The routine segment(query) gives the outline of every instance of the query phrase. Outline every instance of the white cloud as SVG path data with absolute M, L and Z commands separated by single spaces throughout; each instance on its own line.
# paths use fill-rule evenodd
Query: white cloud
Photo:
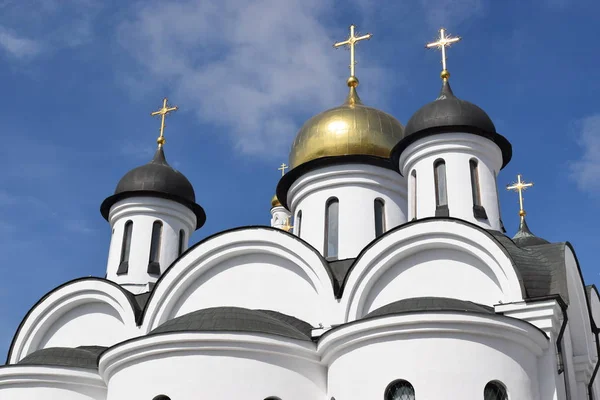
M 334 106 L 342 102 L 345 96 L 344 81 L 346 56 L 332 49 L 334 36 L 321 20 L 328 21 L 334 6 L 332 1 L 312 0 L 255 0 L 243 2 L 231 0 L 212 2 L 188 0 L 176 3 L 150 2 L 137 9 L 134 15 L 121 25 L 118 41 L 143 69 L 136 77 L 127 79 L 128 86 L 137 81 L 140 85 L 165 84 L 183 110 L 191 108 L 202 121 L 227 129 L 241 152 L 256 154 L 280 154 L 289 144 L 298 127 L 299 118 Z M 368 66 L 383 73 L 374 60 L 369 59 Z M 337 27 L 336 38 L 347 26 Z
M 16 58 L 23 60 L 28 60 L 47 52 L 66 47 L 76 47 L 90 42 L 94 35 L 94 21 L 102 8 L 102 4 L 93 0 L 45 0 L 41 2 L 15 1 L 7 1 L 0 3 L 0 47 Z
M 90 234 L 95 231 L 90 227 L 88 221 L 81 219 L 75 219 L 71 220 L 64 221 L 64 225 L 65 229 L 71 232 L 81 234 Z
M 425 12 L 428 23 L 433 27 L 438 28 L 442 26 L 451 29 L 466 20 L 474 16 L 480 15 L 484 10 L 486 0 L 419 0 Z
M 600 176 L 600 114 L 596 114 L 580 120 L 577 124 L 579 132 L 578 142 L 583 150 L 583 153 L 579 160 L 575 161 L 570 164 L 571 177 L 577 184 L 580 190 L 589 192 L 595 194 L 600 194 L 600 181 L 597 176 Z
M 43 47 L 36 41 L 22 37 L 20 37 L 13 33 L 5 29 L 0 27 L 0 46 L 13 57 L 20 59 L 24 59 L 32 57 L 40 53 Z

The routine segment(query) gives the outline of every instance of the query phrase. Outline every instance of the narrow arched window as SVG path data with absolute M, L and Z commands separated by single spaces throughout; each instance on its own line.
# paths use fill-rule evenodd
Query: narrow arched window
M 411 189 L 412 193 L 411 200 L 412 219 L 416 219 L 417 217 L 417 174 L 416 170 L 412 170 L 410 178 L 411 182 Z
M 160 266 L 159 262 L 162 230 L 162 222 L 156 220 L 153 224 L 152 229 L 150 251 L 149 263 L 148 268 L 148 273 L 155 274 L 160 274 Z
M 128 270 L 128 264 L 131 246 L 132 235 L 133 223 L 130 219 L 125 223 L 122 242 L 120 261 L 119 266 L 117 270 L 117 275 L 127 274 Z
M 446 173 L 446 165 L 444 160 L 440 159 L 434 162 L 434 168 L 435 193 L 436 201 L 436 206 L 447 206 L 447 196 Z
M 295 222 L 294 220 L 294 224 L 296 231 L 296 236 L 300 237 L 301 235 L 301 230 L 302 216 L 302 212 L 300 209 L 296 215 Z
M 385 391 L 384 400 L 415 400 L 415 391 L 412 385 L 408 381 L 404 380 L 396 380 L 388 385 Z
M 182 228 L 179 232 L 178 243 L 178 255 L 182 255 L 185 250 L 185 232 Z
M 339 202 L 337 198 L 331 198 L 326 202 L 325 225 L 325 258 L 337 259 L 338 255 L 338 244 L 339 228 L 338 224 L 339 220 Z
M 478 163 L 476 159 L 471 159 L 469 162 L 470 167 L 471 187 L 473 202 L 473 206 L 481 206 L 481 197 L 479 180 Z
M 386 228 L 385 227 L 385 213 L 384 202 L 380 199 L 376 199 L 374 202 L 375 229 L 376 238 L 384 233 Z
M 491 381 L 485 386 L 484 391 L 484 400 L 508 400 L 507 391 L 505 387 L 501 382 L 497 381 Z

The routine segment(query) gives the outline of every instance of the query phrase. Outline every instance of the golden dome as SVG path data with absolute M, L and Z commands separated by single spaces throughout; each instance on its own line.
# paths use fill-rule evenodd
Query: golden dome
M 390 115 L 379 110 L 363 105 L 356 91 L 358 81 L 355 77 L 356 82 L 348 82 L 350 91 L 344 104 L 338 107 L 323 112 L 309 119 L 298 132 L 290 152 L 289 161 L 290 167 L 294 168 L 302 164 L 315 159 L 331 156 L 356 155 L 366 155 L 387 158 L 394 147 L 404 136 L 404 128 L 400 122 Z
M 281 204 L 276 194 L 272 197 L 271 204 L 272 208 L 279 206 L 281 206 Z

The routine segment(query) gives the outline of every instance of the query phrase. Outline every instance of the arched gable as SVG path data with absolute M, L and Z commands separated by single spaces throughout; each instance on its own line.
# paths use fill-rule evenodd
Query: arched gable
M 593 324 L 597 330 L 600 326 L 600 295 L 595 285 L 591 285 L 586 287 L 587 291 L 589 304 L 590 308 L 590 312 Z
M 13 339 L 7 359 L 7 364 L 14 364 L 36 350 L 51 347 L 75 347 L 85 345 L 111 346 L 136 335 L 136 316 L 139 310 L 132 295 L 114 283 L 101 278 L 84 278 L 68 282 L 58 287 L 47 294 L 35 304 L 22 321 Z
M 401 299 L 431 296 L 456 298 L 490 306 L 500 303 L 507 303 L 524 300 L 525 292 L 519 273 L 506 250 L 490 233 L 475 225 L 461 220 L 430 218 L 407 224 L 387 233 L 369 245 L 359 256 L 346 277 L 341 303 L 344 310 L 344 323 L 358 319 L 377 308 Z
M 582 274 L 573 247 L 568 243 L 566 243 L 564 249 L 567 285 L 569 300 L 569 305 L 567 309 L 568 320 L 569 324 L 575 368 L 577 372 L 581 372 L 585 376 L 584 381 L 588 380 L 592 372 L 595 365 L 597 355 L 596 354 L 595 339 L 592 327 L 592 315 L 589 302 L 587 296 Z
M 325 261 L 317 251 L 301 239 L 284 231 L 268 227 L 244 227 L 220 233 L 208 238 L 191 248 L 172 264 L 157 283 L 144 311 L 143 331 L 148 332 L 170 319 L 196 310 L 217 306 L 236 306 L 254 309 L 266 309 L 278 311 L 316 325 L 324 321 L 334 304 L 333 279 Z

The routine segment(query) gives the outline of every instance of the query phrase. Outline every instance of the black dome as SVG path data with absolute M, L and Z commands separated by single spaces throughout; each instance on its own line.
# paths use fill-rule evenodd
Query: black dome
M 107 198 L 101 205 L 101 212 L 104 218 L 108 220 L 108 215 L 111 207 L 118 201 L 124 198 L 132 196 L 141 196 L 146 195 L 167 198 L 178 202 L 186 206 L 192 210 L 197 218 L 197 230 L 204 224 L 206 217 L 202 208 L 195 203 L 195 193 L 192 185 L 184 175 L 170 166 L 167 162 L 164 153 L 163 148 L 159 146 L 153 158 L 149 163 L 133 169 L 124 175 L 118 184 L 113 195 Z
M 150 334 L 174 332 L 250 332 L 276 335 L 305 341 L 311 341 L 311 327 L 306 323 L 293 317 L 273 311 L 263 310 L 253 310 L 236 307 L 216 307 L 192 312 L 168 321 L 151 331 Z
M 448 81 L 444 80 L 440 94 L 437 99 L 420 108 L 410 119 L 405 128 L 405 137 L 397 144 L 392 153 L 394 160 L 398 161 L 401 152 L 413 142 L 424 137 L 435 134 L 449 132 L 465 132 L 483 136 L 493 141 L 500 147 L 503 157 L 503 167 L 509 162 L 512 155 L 512 147 L 506 139 L 496 132 L 495 126 L 488 114 L 475 104 L 457 98 L 453 93 Z

